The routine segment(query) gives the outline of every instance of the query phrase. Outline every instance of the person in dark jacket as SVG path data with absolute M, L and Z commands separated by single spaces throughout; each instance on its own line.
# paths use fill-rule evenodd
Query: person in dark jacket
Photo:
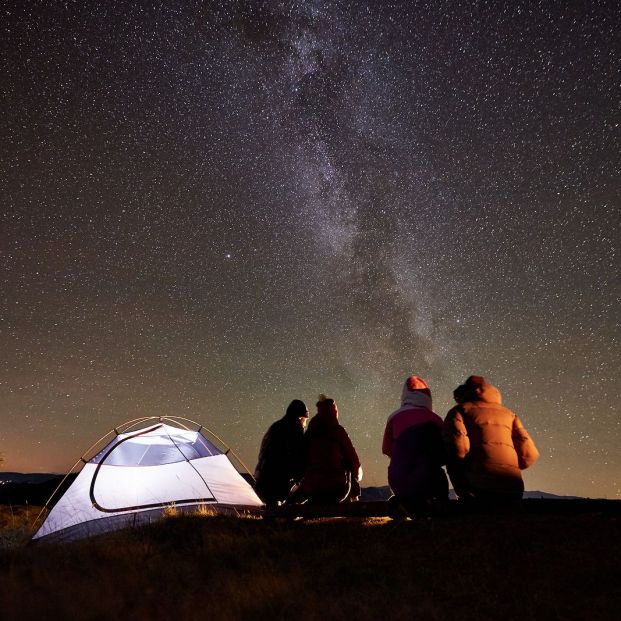
M 430 388 L 424 380 L 416 376 L 411 376 L 406 380 L 402 393 L 401 407 L 389 416 L 385 430 L 381 451 L 391 459 L 388 469 L 388 480 L 396 501 L 408 514 L 427 515 L 431 510 L 433 501 L 444 502 L 448 500 L 448 480 L 442 467 L 445 462 L 445 456 L 442 435 L 443 422 L 441 418 L 433 412 Z
M 539 452 L 517 416 L 510 410 L 503 406 L 499 390 L 479 376 L 471 376 L 454 393 L 457 403 L 446 415 L 444 433 L 451 464 L 451 478 L 456 472 L 457 478 L 453 482 L 460 499 L 472 499 L 486 503 L 512 502 L 521 500 L 524 489 L 521 471 L 531 466 L 539 458 Z
M 286 500 L 292 487 L 300 480 L 304 470 L 304 430 L 309 414 L 304 402 L 294 399 L 289 405 L 283 418 L 273 423 L 264 436 L 260 448 L 257 466 L 255 470 L 256 488 L 258 494 L 268 506 L 276 506 Z
M 335 400 L 321 396 L 317 404 L 317 413 L 310 421 L 305 435 L 306 455 L 306 465 L 297 495 L 298 500 L 306 499 L 310 502 L 321 504 L 333 504 L 341 502 L 348 496 L 352 479 L 359 482 L 362 478 L 362 470 L 360 461 L 355 449 L 345 429 L 338 423 L 338 409 Z

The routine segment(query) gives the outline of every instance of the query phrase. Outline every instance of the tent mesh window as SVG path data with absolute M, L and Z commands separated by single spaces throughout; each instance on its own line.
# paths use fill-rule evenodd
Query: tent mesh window
M 103 461 L 106 466 L 147 466 L 185 461 L 222 454 L 223 452 L 198 432 L 174 430 L 166 426 L 162 426 L 156 431 L 150 431 L 147 436 L 144 432 L 119 435 L 112 446 L 107 446 L 88 462 L 98 464 Z

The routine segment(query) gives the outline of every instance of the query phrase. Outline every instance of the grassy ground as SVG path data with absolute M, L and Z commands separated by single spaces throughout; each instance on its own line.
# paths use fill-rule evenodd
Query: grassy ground
M 34 521 L 41 512 L 41 507 L 30 506 L 26 505 L 16 505 L 10 506 L 0 505 L 0 550 L 17 546 L 24 543 L 29 537 L 31 533 L 31 527 Z
M 618 519 L 608 516 L 473 516 L 418 521 L 392 521 L 384 519 L 319 520 L 288 523 L 266 523 L 260 520 L 202 516 L 173 517 L 148 527 L 116 533 L 88 541 L 60 545 L 6 546 L 0 550 L 0 618 L 6 621 L 48 618 L 75 620 L 115 619 L 132 620 L 255 619 L 346 620 L 387 619 L 502 619 L 617 620 L 621 609 L 620 571 L 621 551 Z

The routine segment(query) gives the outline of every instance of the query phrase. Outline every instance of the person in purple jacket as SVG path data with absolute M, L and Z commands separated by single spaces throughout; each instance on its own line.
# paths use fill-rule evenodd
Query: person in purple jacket
M 419 516 L 429 514 L 434 501 L 446 501 L 448 497 L 448 480 L 444 471 L 445 456 L 442 433 L 443 427 L 443 420 L 432 411 L 431 391 L 424 380 L 416 376 L 411 376 L 406 379 L 402 394 L 401 407 L 389 416 L 384 433 L 382 452 L 390 458 L 388 470 L 388 481 L 396 500 L 407 513 Z

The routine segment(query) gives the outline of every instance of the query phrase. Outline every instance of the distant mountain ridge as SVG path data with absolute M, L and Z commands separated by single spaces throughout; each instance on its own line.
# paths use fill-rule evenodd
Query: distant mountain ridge
M 32 505 L 41 506 L 45 505 L 54 491 L 62 484 L 62 489 L 58 492 L 63 493 L 75 479 L 76 474 L 71 474 L 65 478 L 65 474 L 45 473 L 30 473 L 0 472 L 0 504 L 7 505 Z
M 60 476 L 64 476 L 64 474 L 56 473 L 28 473 L 6 472 L 0 472 L 0 485 L 15 483 L 22 484 L 38 484 Z
M 370 487 L 362 488 L 362 491 L 360 500 L 365 502 L 384 501 L 393 496 L 389 486 L 380 486 L 378 487 Z M 538 499 L 561 500 L 573 500 L 584 499 L 583 497 L 573 496 L 558 495 L 541 491 L 526 491 L 523 497 L 526 499 Z M 449 498 L 456 501 L 456 496 L 453 489 L 449 489 Z
M 0 504 L 25 504 L 42 505 L 46 503 L 52 493 L 61 482 L 65 475 L 57 473 L 32 473 L 0 472 Z M 393 494 L 388 486 L 362 487 L 360 500 L 364 502 L 379 502 L 387 500 Z M 582 497 L 559 495 L 541 491 L 528 491 L 524 493 L 524 499 L 569 500 L 586 500 Z M 77 475 L 73 474 L 67 478 L 63 486 L 68 487 Z M 448 496 L 452 500 L 457 498 L 451 489 Z
M 541 491 L 525 491 L 523 497 L 531 499 L 539 499 L 537 498 L 556 500 L 573 500 L 586 499 L 585 497 L 575 496 L 562 495 L 558 495 Z

